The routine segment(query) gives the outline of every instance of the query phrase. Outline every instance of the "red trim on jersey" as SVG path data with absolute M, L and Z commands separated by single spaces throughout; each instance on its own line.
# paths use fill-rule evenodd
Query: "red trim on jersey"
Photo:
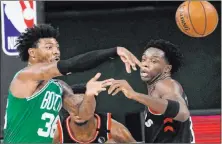
M 164 124 L 168 123 L 166 122 L 173 123 L 173 119 L 171 118 L 165 118 L 164 120 Z
M 107 132 L 107 139 L 110 140 L 111 138 L 111 113 L 107 113 L 107 130 L 109 130 L 109 132 Z
M 174 132 L 174 128 L 171 126 L 167 126 L 164 128 L 164 132 L 165 132 L 169 131 Z
M 157 112 L 153 110 L 148 107 L 148 109 L 151 114 L 158 115 L 162 115 L 162 114 Z
M 60 120 L 60 118 L 57 122 L 57 127 L 59 134 L 59 140 L 61 144 L 63 143 L 63 135 L 62 126 Z
M 78 140 L 72 135 L 71 130 L 69 125 L 69 121 L 71 117 L 69 116 L 66 120 L 66 124 L 67 130 L 69 135 L 72 140 L 78 143 L 90 143 L 94 141 L 97 137 L 99 133 L 99 131 L 96 131 L 96 132 L 93 139 L 90 140 L 86 142 L 82 142 Z M 97 129 L 100 129 L 101 125 L 101 119 L 99 115 L 95 114 L 95 115 L 97 119 Z

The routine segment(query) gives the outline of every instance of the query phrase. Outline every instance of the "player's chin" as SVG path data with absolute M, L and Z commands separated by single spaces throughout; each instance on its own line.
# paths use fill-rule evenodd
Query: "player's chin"
M 87 124 L 88 121 L 84 120 L 75 120 L 75 124 L 79 126 L 83 126 L 83 125 Z
M 79 119 L 75 119 L 75 123 L 77 123 L 81 124 L 87 121 L 85 120 Z
M 149 80 L 152 78 L 146 77 L 141 76 L 141 80 L 145 82 L 151 81 Z

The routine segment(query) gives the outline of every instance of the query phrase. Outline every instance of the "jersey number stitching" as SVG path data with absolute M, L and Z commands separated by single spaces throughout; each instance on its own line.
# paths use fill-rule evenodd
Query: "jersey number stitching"
M 52 139 L 54 136 L 54 134 L 57 126 L 56 124 L 59 117 L 57 115 L 56 119 L 55 116 L 53 114 L 45 112 L 44 114 L 43 112 L 41 119 L 47 122 L 45 124 L 45 128 L 47 128 L 47 129 L 45 132 L 43 128 L 39 128 L 37 132 L 39 136 L 45 137 L 49 137 L 49 135 Z
M 153 121 L 150 119 L 148 119 L 145 123 L 146 127 L 151 127 L 153 125 Z

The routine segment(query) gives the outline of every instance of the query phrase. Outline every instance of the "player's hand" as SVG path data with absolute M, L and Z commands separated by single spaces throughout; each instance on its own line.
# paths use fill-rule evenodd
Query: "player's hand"
M 96 95 L 97 97 L 98 95 L 101 91 L 106 91 L 106 87 L 111 85 L 113 80 L 115 79 L 107 79 L 102 81 L 98 81 L 99 77 L 100 79 L 101 73 L 97 73 L 92 79 L 87 82 L 86 86 L 86 90 L 85 94 L 87 95 L 94 96 Z
M 130 99 L 134 96 L 135 92 L 133 89 L 126 80 L 114 80 L 113 79 L 112 84 L 108 90 L 108 94 L 116 95 L 118 92 L 122 91 L 126 97 Z
M 131 66 L 133 70 L 137 70 L 136 66 L 137 64 L 140 68 L 141 67 L 141 63 L 130 51 L 123 47 L 117 47 L 117 53 L 120 57 L 121 59 L 125 64 L 125 66 L 127 73 L 131 73 Z

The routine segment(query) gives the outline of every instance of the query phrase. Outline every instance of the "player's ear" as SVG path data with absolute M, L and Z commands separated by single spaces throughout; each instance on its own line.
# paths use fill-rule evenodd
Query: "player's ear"
M 29 48 L 28 51 L 29 56 L 34 59 L 35 57 L 35 52 L 36 54 L 35 50 L 37 49 L 33 48 Z
M 172 67 L 172 65 L 166 65 L 164 69 L 165 74 L 166 73 L 169 73 L 171 71 Z

